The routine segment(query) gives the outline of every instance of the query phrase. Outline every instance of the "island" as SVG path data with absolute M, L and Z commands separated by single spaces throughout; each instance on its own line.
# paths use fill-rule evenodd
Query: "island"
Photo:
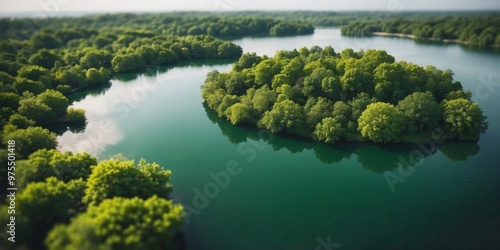
M 337 53 L 331 45 L 324 48 L 314 46 L 290 51 L 278 51 L 274 57 L 259 56 L 254 53 L 246 53 L 234 64 L 231 71 L 226 73 L 215 71 L 209 73 L 202 88 L 202 96 L 209 107 L 235 125 L 250 125 L 269 130 L 274 133 L 288 133 L 308 137 L 321 142 L 332 143 L 339 141 L 368 141 L 380 143 L 414 142 L 424 140 L 431 137 L 433 132 L 438 128 L 448 139 L 467 140 L 477 140 L 487 127 L 486 118 L 477 103 L 471 101 L 471 92 L 463 89 L 461 83 L 453 80 L 453 72 L 449 70 L 440 70 L 432 66 L 423 67 L 404 61 L 396 62 L 394 57 L 381 50 L 354 51 L 350 48 Z

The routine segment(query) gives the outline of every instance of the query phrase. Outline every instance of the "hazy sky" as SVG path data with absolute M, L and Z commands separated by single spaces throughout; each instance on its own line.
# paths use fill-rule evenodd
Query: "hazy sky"
M 45 13 L 52 16 L 62 12 L 74 11 L 79 12 L 115 12 L 152 11 L 159 12 L 164 11 L 187 10 L 206 10 L 210 11 L 221 10 L 329 10 L 337 11 L 348 10 L 388 10 L 392 11 L 417 10 L 500 10 L 500 0 L 308 0 L 304 1 L 282 0 L 174 0 L 0 0 L 0 13 L 31 12 Z

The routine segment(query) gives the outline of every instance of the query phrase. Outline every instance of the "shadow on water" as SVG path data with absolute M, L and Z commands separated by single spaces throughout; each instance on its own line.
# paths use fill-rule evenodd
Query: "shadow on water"
M 90 86 L 80 90 L 74 92 L 68 95 L 67 96 L 70 102 L 70 104 L 74 102 L 77 102 L 83 100 L 86 96 L 90 95 L 91 96 L 97 96 L 105 94 L 110 88 L 111 86 L 111 82 L 107 82 L 102 84 Z
M 212 123 L 217 125 L 220 129 L 222 134 L 233 144 L 237 144 L 245 142 L 249 140 L 262 140 L 272 147 L 274 151 L 285 149 L 292 153 L 297 153 L 307 150 L 312 150 L 317 159 L 323 163 L 332 165 L 354 156 L 357 160 L 364 168 L 373 172 L 381 174 L 387 171 L 392 171 L 399 167 L 407 168 L 415 165 L 440 150 L 443 155 L 453 161 L 464 161 L 470 156 L 477 154 L 480 148 L 477 142 L 449 141 L 449 142 L 429 144 L 429 142 L 412 144 L 408 143 L 388 144 L 379 144 L 360 142 L 339 142 L 334 145 L 316 142 L 304 137 L 281 134 L 275 134 L 272 136 L 263 136 L 262 130 L 248 126 L 234 126 L 228 121 L 219 117 L 216 112 L 212 110 L 204 103 L 202 103 L 207 116 Z
M 57 122 L 44 126 L 52 132 L 59 136 L 63 135 L 65 132 L 69 131 L 73 133 L 81 133 L 85 131 L 87 123 L 71 123 L 61 122 Z

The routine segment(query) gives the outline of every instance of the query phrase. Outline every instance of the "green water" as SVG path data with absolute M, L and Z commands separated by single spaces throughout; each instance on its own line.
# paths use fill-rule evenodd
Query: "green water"
M 379 145 L 356 143 L 337 144 L 332 147 L 299 138 L 273 135 L 261 130 L 233 126 L 203 106 L 200 88 L 207 72 L 213 69 L 228 71 L 231 66 L 229 62 L 205 62 L 168 68 L 152 69 L 142 74 L 122 75 L 113 80 L 111 86 L 77 98 L 74 106 L 86 109 L 89 123 L 84 133 L 65 132 L 59 139 L 60 148 L 77 151 L 86 150 L 104 159 L 119 152 L 132 159 L 146 158 L 172 170 L 173 199 L 184 204 L 190 213 L 184 234 L 189 249 L 441 249 L 483 249 L 500 247 L 500 166 L 497 157 L 500 146 L 500 117 L 497 110 L 500 105 L 500 54 L 466 49 L 456 45 L 419 44 L 410 40 L 382 37 L 359 39 L 341 37 L 339 29 L 320 29 L 310 36 L 275 38 L 246 38 L 234 41 L 248 51 L 272 55 L 277 50 L 316 45 L 331 45 L 338 51 L 348 47 L 385 49 L 399 60 L 406 60 L 422 65 L 432 64 L 441 69 L 451 68 L 466 89 L 470 89 L 488 117 L 489 129 L 477 143 L 430 141 L 423 145 Z M 416 161 L 416 167 L 403 167 L 408 161 Z

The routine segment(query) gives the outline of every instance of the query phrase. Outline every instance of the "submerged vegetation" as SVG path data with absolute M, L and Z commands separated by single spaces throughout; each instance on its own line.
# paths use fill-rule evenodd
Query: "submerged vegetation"
M 478 104 L 472 101 L 470 91 L 464 91 L 460 82 L 453 81 L 453 73 L 449 70 L 439 70 L 432 66 L 423 67 L 403 61 L 396 62 L 394 57 L 381 50 L 371 50 L 355 52 L 349 48 L 337 54 L 331 46 L 323 48 L 315 47 L 289 51 L 280 51 L 272 58 L 251 53 L 244 54 L 233 66 L 232 71 L 227 73 L 213 71 L 208 74 L 201 94 L 209 107 L 236 125 L 247 124 L 267 129 L 274 133 L 284 132 L 308 137 L 327 143 L 334 143 L 340 140 L 355 141 L 392 142 L 412 142 L 430 138 L 434 128 L 441 127 L 449 139 L 476 140 L 486 128 L 485 118 Z

